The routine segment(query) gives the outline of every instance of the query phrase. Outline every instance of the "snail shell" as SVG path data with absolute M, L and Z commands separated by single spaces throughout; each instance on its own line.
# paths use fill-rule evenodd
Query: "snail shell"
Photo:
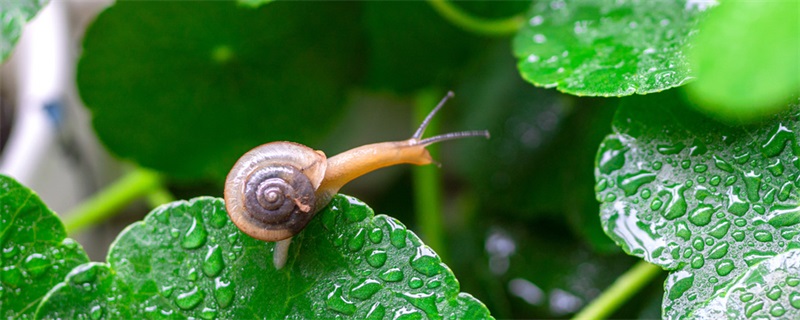
M 324 177 L 327 166 L 326 157 L 323 153 L 293 142 L 273 142 L 256 147 L 242 156 L 236 163 L 228 175 L 226 180 L 224 193 L 228 214 L 237 227 L 250 236 L 265 241 L 277 241 L 289 238 L 303 229 L 317 212 L 317 198 L 315 194 Z

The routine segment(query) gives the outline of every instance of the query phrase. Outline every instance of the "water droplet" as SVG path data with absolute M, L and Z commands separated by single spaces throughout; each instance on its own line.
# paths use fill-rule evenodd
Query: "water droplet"
M 720 242 L 710 250 L 708 256 L 713 259 L 718 259 L 723 257 L 727 255 L 729 246 L 727 242 Z
M 638 172 L 624 175 L 620 175 L 617 180 L 620 188 L 624 191 L 626 196 L 630 196 L 637 193 L 639 187 L 643 185 L 651 182 L 655 180 L 657 174 L 647 171 L 643 170 Z
M 365 220 L 369 215 L 369 208 L 362 202 L 355 198 L 351 197 L 346 197 L 350 205 L 348 209 L 344 211 L 344 216 L 347 221 L 352 222 L 359 222 Z
M 651 195 L 651 191 L 649 189 L 645 188 L 646 189 L 643 189 L 641 193 L 641 197 L 644 199 L 648 199 Z
M 693 256 L 691 260 L 691 264 L 692 268 L 697 269 L 698 269 L 704 266 L 704 262 L 705 262 L 703 257 L 701 254 L 697 254 Z
M 771 208 L 768 223 L 776 228 L 794 225 L 800 223 L 800 209 L 795 205 L 776 205 Z
M 669 288 L 668 297 L 671 300 L 676 300 L 681 297 L 684 293 L 693 287 L 694 273 L 689 272 L 685 271 L 679 271 L 673 273 L 667 280 L 666 287 Z
M 413 289 L 417 289 L 423 286 L 424 283 L 423 282 L 419 277 L 412 277 L 409 281 L 409 287 Z
M 92 320 L 96 320 L 101 319 L 104 312 L 102 306 L 97 305 L 90 307 L 90 310 L 89 315 Z
M 361 300 L 365 300 L 370 298 L 384 287 L 379 281 L 372 279 L 365 279 L 356 286 L 352 288 L 350 292 L 350 296 Z
M 198 278 L 198 273 L 196 268 L 190 268 L 188 271 L 186 278 L 187 280 L 192 281 L 196 281 Z
M 686 241 L 688 241 L 689 240 L 691 236 L 691 232 L 683 221 L 679 221 L 675 224 L 676 226 L 676 235 Z
M 659 199 L 657 198 L 653 200 L 650 205 L 651 210 L 659 210 L 663 204 L 663 202 Z
M 660 192 L 659 197 L 663 194 L 668 194 L 670 199 L 667 204 L 662 214 L 666 219 L 671 220 L 675 219 L 682 216 L 686 213 L 687 209 L 687 204 L 683 194 L 686 189 L 686 186 L 680 185 L 665 186 L 665 190 Z
M 780 159 L 776 159 L 776 162 L 771 164 L 767 166 L 767 170 L 774 176 L 777 177 L 781 175 L 784 171 L 785 168 Z
M 220 209 L 215 205 L 211 205 L 209 206 L 205 206 L 202 210 L 202 216 L 209 218 L 211 225 L 218 229 L 224 227 L 230 220 L 230 219 L 225 210 Z
M 366 317 L 367 320 L 380 320 L 384 318 L 385 312 L 385 307 L 378 302 L 375 302 L 370 309 L 367 314 Z
M 383 280 L 387 282 L 396 282 L 401 281 L 404 277 L 404 276 L 402 272 L 399 268 L 393 268 L 386 270 L 379 275 L 379 277 Z
M 174 290 L 174 286 L 172 285 L 165 285 L 161 287 L 161 295 L 165 297 L 170 297 Z
M 442 283 L 441 281 L 435 279 L 428 281 L 427 287 L 430 289 L 434 289 L 440 287 Z
M 732 233 L 732 237 L 737 241 L 741 241 L 744 239 L 745 235 L 746 234 L 742 231 L 735 231 Z
M 371 230 L 369 234 L 369 238 L 371 242 L 377 244 L 381 242 L 383 238 L 383 232 L 381 228 L 376 227 Z
M 773 286 L 767 293 L 767 297 L 774 301 L 777 301 L 780 297 L 782 293 L 781 289 L 777 286 Z
M 777 196 L 780 201 L 785 201 L 790 197 L 793 186 L 792 182 L 785 182 L 781 187 L 779 191 Z
M 222 251 L 217 244 L 213 246 L 209 246 L 208 251 L 203 261 L 202 269 L 205 274 L 210 277 L 215 277 L 223 270 L 224 264 L 222 253 Z
M 800 292 L 792 292 L 789 296 L 790 305 L 795 308 L 798 309 L 800 309 Z
M 777 191 L 777 189 L 773 188 L 769 188 L 769 191 L 765 194 L 764 199 L 764 203 L 768 204 L 772 204 L 774 202 L 775 194 Z
M 392 218 L 388 218 L 384 221 L 386 221 L 390 228 L 389 233 L 390 241 L 393 246 L 397 248 L 402 248 L 406 247 L 406 240 L 407 232 L 405 227 L 399 222 Z
M 654 161 L 652 165 L 654 170 L 660 170 L 662 168 L 663 164 L 663 163 L 659 161 Z
M 426 314 L 428 319 L 440 319 L 442 318 L 437 308 L 436 304 L 435 295 L 432 293 L 409 293 L 407 292 L 402 294 L 402 297 L 406 299 L 410 303 L 421 310 Z
M 356 234 L 351 237 L 348 242 L 348 247 L 351 252 L 355 252 L 361 250 L 363 247 L 366 240 L 366 230 L 363 228 L 359 228 L 359 229 L 356 233 Z
M 731 225 L 730 221 L 726 220 L 723 219 L 718 222 L 709 232 L 710 235 L 718 239 L 720 239 L 726 235 Z
M 410 264 L 416 271 L 421 273 L 427 276 L 433 276 L 441 272 L 442 268 L 439 257 L 428 247 L 423 245 L 417 248 L 415 256 L 411 259 Z
M 737 176 L 732 175 L 725 178 L 724 185 L 726 186 L 730 186 L 734 184 L 737 180 L 738 179 Z
M 713 214 L 716 210 L 710 205 L 704 204 L 700 204 L 690 213 L 688 218 L 691 223 L 697 226 L 704 226 L 710 223 Z
M 744 174 L 744 178 L 745 186 L 747 197 L 751 202 L 757 202 L 760 198 L 759 191 L 761 187 L 761 180 L 762 174 L 751 171 Z
M 601 178 L 596 184 L 595 187 L 595 191 L 599 193 L 600 192 L 604 191 L 608 186 L 607 180 L 605 178 Z
M 765 230 L 758 230 L 754 232 L 754 237 L 757 241 L 762 242 L 770 242 L 774 239 L 771 233 Z
M 180 308 L 185 310 L 189 310 L 195 307 L 203 301 L 204 296 L 203 292 L 199 290 L 198 286 L 193 286 L 189 291 L 179 294 L 176 298 L 175 302 Z
M 691 161 L 689 160 L 684 160 L 680 162 L 680 164 L 682 169 L 688 169 L 691 165 Z
M 777 302 L 770 310 L 770 314 L 775 317 L 779 317 L 783 315 L 786 311 L 782 304 L 778 303 Z
M 664 155 L 672 155 L 680 153 L 686 146 L 682 143 L 675 143 L 677 144 L 669 145 L 657 145 L 657 146 L 656 150 L 660 153 Z
M 374 268 L 378 268 L 382 267 L 385 263 L 387 258 L 387 254 L 385 250 L 375 249 L 368 255 L 367 260 L 368 264 Z
M 234 287 L 231 282 L 223 279 L 220 277 L 215 279 L 215 284 L 214 295 L 218 305 L 222 308 L 227 308 L 231 303 L 235 295 Z
M 200 317 L 206 320 L 211 320 L 216 318 L 217 310 L 212 308 L 205 307 L 202 311 L 201 309 Z
M 703 240 L 701 240 L 703 239 L 698 237 L 693 240 L 692 245 L 696 251 L 701 251 L 705 248 L 705 244 Z
M 750 158 L 750 154 L 746 152 L 745 153 L 737 155 L 734 155 L 734 161 L 738 164 L 743 164 L 747 162 Z
M 38 277 L 45 273 L 50 266 L 51 262 L 45 255 L 38 253 L 33 253 L 27 257 L 24 261 L 24 267 L 30 275 L 34 277 Z
M 756 312 L 761 310 L 763 308 L 764 302 L 762 301 L 755 301 L 746 305 L 745 306 L 745 314 L 749 319 Z
M 620 140 L 613 138 L 608 138 L 601 144 L 599 153 L 600 153 L 598 164 L 599 171 L 603 174 L 609 174 L 623 167 L 625 162 L 625 154 L 628 149 L 623 146 Z
M 796 230 L 788 229 L 783 229 L 785 230 L 781 230 L 781 237 L 786 240 L 790 240 L 799 233 L 800 233 L 800 231 Z
M 714 154 L 713 158 L 715 163 L 715 166 L 719 169 L 729 173 L 733 173 L 734 169 L 731 164 L 730 164 L 721 158 Z
M 779 155 L 783 150 L 788 141 L 792 140 L 794 137 L 793 132 L 782 124 L 778 124 L 778 127 L 771 133 L 769 138 L 762 146 L 762 152 L 765 156 L 769 157 L 773 157 Z
M 348 315 L 353 315 L 356 311 L 356 307 L 354 303 L 346 299 L 342 295 L 342 286 L 338 284 L 334 285 L 334 290 L 329 293 L 326 300 L 326 306 L 330 309 L 334 311 Z
M 735 267 L 732 261 L 728 259 L 724 259 L 717 262 L 715 266 L 716 268 L 717 273 L 721 276 L 727 276 L 734 268 Z
M 754 294 L 749 292 L 746 292 L 740 295 L 740 301 L 743 302 L 747 302 L 751 301 L 754 297 Z
M 721 179 L 719 176 L 715 175 L 709 179 L 709 184 L 713 186 L 717 186 L 720 184 L 721 180 Z
M 14 288 L 20 285 L 23 277 L 22 273 L 17 267 L 12 265 L 13 266 L 7 266 L 3 268 L 2 272 L 0 272 L 0 279 L 4 283 Z
M 186 249 L 194 249 L 199 247 L 205 243 L 207 237 L 207 233 L 201 221 L 195 218 L 196 219 L 192 219 L 192 224 L 181 242 L 181 246 Z
M 606 195 L 604 199 L 604 202 L 611 203 L 609 202 L 614 202 L 617 198 L 615 194 L 611 193 L 610 193 Z

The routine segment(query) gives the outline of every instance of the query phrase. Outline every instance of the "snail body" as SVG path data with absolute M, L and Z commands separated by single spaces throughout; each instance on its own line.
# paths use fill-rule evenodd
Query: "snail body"
M 431 119 L 453 93 L 449 91 L 447 96 L 434 108 L 411 138 L 407 140 L 375 143 L 354 148 L 327 159 L 323 152 L 292 142 L 281 141 L 264 144 L 249 151 L 240 158 L 227 176 L 224 193 L 226 208 L 231 219 L 240 230 L 254 238 L 266 241 L 277 241 L 273 261 L 277 269 L 282 268 L 286 260 L 291 237 L 300 232 L 315 215 L 328 204 L 341 187 L 357 177 L 380 168 L 406 163 L 417 165 L 425 165 L 434 162 L 425 146 L 436 142 L 464 137 L 479 136 L 489 137 L 488 131 L 468 131 L 445 134 L 425 139 L 420 138 Z

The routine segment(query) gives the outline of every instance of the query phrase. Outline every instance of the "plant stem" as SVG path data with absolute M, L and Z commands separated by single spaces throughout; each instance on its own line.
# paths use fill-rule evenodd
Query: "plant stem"
M 161 176 L 156 172 L 148 169 L 140 168 L 136 168 L 79 205 L 69 213 L 65 215 L 64 224 L 68 234 L 73 234 L 86 228 L 100 223 L 111 217 L 121 208 L 133 201 L 141 197 L 146 195 L 155 189 L 161 189 Z
M 442 259 L 446 261 L 446 247 L 444 242 L 441 203 L 442 187 L 438 167 L 434 165 L 412 167 L 412 173 L 415 213 L 420 232 L 426 244 L 436 251 Z M 418 126 L 442 96 L 435 90 L 425 90 L 416 94 L 414 102 L 414 124 Z M 438 132 L 438 122 L 435 117 L 428 127 L 425 136 L 431 136 Z M 438 146 L 434 144 L 427 147 L 435 160 L 438 154 Z
M 632 296 L 662 272 L 662 269 L 645 261 L 640 261 L 636 265 L 621 276 L 607 289 L 596 299 L 592 301 L 589 305 L 581 310 L 573 319 L 603 319 L 610 315 Z
M 468 31 L 491 36 L 505 36 L 513 34 L 519 30 L 525 20 L 522 15 L 517 15 L 507 18 L 496 20 L 485 19 L 473 16 L 446 0 L 428 0 L 428 3 L 443 17 L 451 23 Z

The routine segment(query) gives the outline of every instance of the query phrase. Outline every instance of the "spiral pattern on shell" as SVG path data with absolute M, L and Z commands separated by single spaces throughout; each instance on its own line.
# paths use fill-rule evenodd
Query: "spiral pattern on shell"
M 257 147 L 241 157 L 229 174 L 225 186 L 225 200 L 228 213 L 234 223 L 240 230 L 254 238 L 267 241 L 279 241 L 290 237 L 300 232 L 313 217 L 317 210 L 317 199 L 315 193 L 320 184 L 326 168 L 326 158 L 323 154 L 307 147 L 292 142 L 274 142 Z

